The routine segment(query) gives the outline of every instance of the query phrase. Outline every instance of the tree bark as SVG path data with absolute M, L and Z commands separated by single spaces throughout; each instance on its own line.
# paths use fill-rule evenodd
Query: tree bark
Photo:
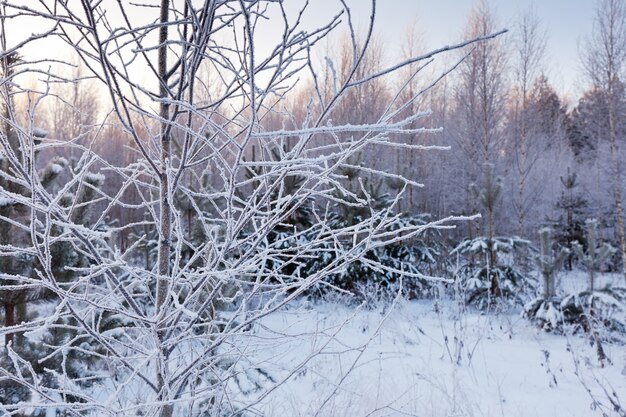
M 9 302 L 5 301 L 4 303 L 5 319 L 5 327 L 10 327 L 15 325 L 15 305 L 13 302 Z M 5 336 L 5 346 L 6 346 L 13 341 L 13 334 L 8 332 Z
M 543 290 L 544 292 L 543 297 L 546 301 L 547 300 L 551 297 L 551 288 L 550 275 L 544 272 L 543 275 Z
M 626 239 L 624 225 L 622 202 L 620 163 L 618 155 L 617 143 L 616 120 L 616 108 L 613 88 L 609 88 L 609 107 L 608 111 L 610 136 L 610 148 L 613 176 L 613 188 L 616 222 L 615 226 L 617 235 L 619 241 L 622 258 L 622 272 L 626 281 Z M 612 79 L 610 82 L 613 83 Z
M 159 177 L 160 183 L 159 208 L 160 221 L 158 255 L 158 275 L 156 301 L 156 314 L 159 321 L 157 332 L 158 341 L 162 348 L 166 325 L 163 308 L 168 295 L 170 278 L 171 222 L 171 197 L 169 187 L 169 181 L 171 158 L 171 142 L 168 123 L 169 117 L 169 110 L 167 82 L 167 48 L 169 12 L 170 0 L 162 0 L 160 7 L 160 18 L 158 60 L 159 88 L 161 101 L 160 106 L 161 127 L 160 132 L 161 138 L 160 173 Z M 160 399 L 163 403 L 159 415 L 163 417 L 171 417 L 173 413 L 173 405 L 168 402 L 170 395 L 166 386 L 167 364 L 167 356 L 158 357 L 157 383 Z M 165 348 L 160 350 L 165 353 Z

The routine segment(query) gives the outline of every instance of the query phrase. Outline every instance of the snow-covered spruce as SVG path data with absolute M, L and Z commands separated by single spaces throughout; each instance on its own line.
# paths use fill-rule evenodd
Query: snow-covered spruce
M 534 278 L 520 271 L 512 265 L 499 262 L 492 265 L 490 263 L 494 253 L 499 255 L 520 256 L 527 256 L 527 252 L 533 250 L 530 241 L 516 237 L 496 237 L 492 238 L 481 236 L 473 239 L 467 239 L 458 244 L 450 253 L 451 257 L 455 255 L 462 260 L 459 266 L 454 268 L 454 275 L 464 293 L 466 303 L 475 305 L 481 309 L 487 309 L 503 303 L 507 305 L 523 305 L 529 296 L 534 293 L 537 284 Z M 503 260 L 505 256 L 497 256 L 498 259 Z
M 569 250 L 564 248 L 560 248 L 555 252 L 552 247 L 551 232 L 553 231 L 549 228 L 542 228 L 539 232 L 541 248 L 539 253 L 533 257 L 537 269 L 541 274 L 543 281 L 543 289 L 542 296 L 528 303 L 524 307 L 524 316 L 534 322 L 541 328 L 545 330 L 550 330 L 558 328 L 563 321 L 560 299 L 556 298 L 556 275 L 569 255 Z

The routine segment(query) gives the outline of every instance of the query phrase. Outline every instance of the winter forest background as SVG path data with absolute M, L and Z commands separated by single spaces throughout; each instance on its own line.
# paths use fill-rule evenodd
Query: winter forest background
M 337 1 L 326 22 L 318 23 L 315 1 L 237 0 L 165 0 L 142 3 L 76 0 L 38 0 L 1 2 L 0 257 L 0 415 L 49 416 L 447 415 L 452 416 L 579 415 L 626 416 L 626 252 L 623 161 L 626 155 L 626 3 L 622 0 L 597 0 L 593 29 L 580 44 L 581 77 L 587 85 L 579 97 L 564 97 L 547 77 L 547 30 L 531 7 L 505 30 L 487 1 L 476 1 L 458 43 L 426 51 L 417 24 L 407 28 L 403 39 L 386 39 L 374 26 L 378 11 L 393 3 L 372 1 L 369 21 L 355 18 L 349 2 Z

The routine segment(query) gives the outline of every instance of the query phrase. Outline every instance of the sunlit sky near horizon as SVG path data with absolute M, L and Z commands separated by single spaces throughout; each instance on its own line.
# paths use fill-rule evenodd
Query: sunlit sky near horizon
M 532 6 L 547 37 L 545 70 L 551 83 L 567 98 L 575 100 L 586 87 L 585 79 L 582 75 L 579 45 L 591 33 L 597 0 L 489 0 L 499 28 L 514 30 L 519 15 Z M 413 24 L 424 46 L 429 49 L 456 43 L 462 40 L 467 18 L 472 8 L 479 0 L 378 0 L 376 30 L 378 39 L 383 42 L 388 58 L 395 59 L 399 56 L 399 46 L 408 28 Z M 341 6 L 338 0 L 311 0 L 309 15 L 312 24 L 320 23 L 338 12 Z M 348 4 L 354 8 L 354 18 L 357 26 L 362 29 L 366 26 L 371 6 L 371 0 L 347 0 Z M 21 26 L 12 29 L 14 33 L 8 36 L 18 40 L 20 35 L 33 33 L 33 28 Z M 289 0 L 285 3 L 303 4 L 304 0 Z M 30 51 L 35 55 L 50 51 Z
M 540 21 L 540 25 L 547 35 L 545 70 L 552 84 L 567 97 L 576 98 L 585 88 L 585 80 L 582 73 L 579 44 L 591 33 L 597 0 L 490 0 L 489 3 L 495 16 L 498 27 L 514 30 L 519 15 L 531 7 Z M 415 21 L 418 32 L 424 34 L 424 41 L 430 49 L 457 42 L 463 38 L 463 32 L 469 12 L 479 0 L 378 0 L 378 33 L 388 44 L 399 38 L 410 24 Z M 350 3 L 360 8 L 369 9 L 371 1 L 357 0 Z M 330 4 L 331 0 L 316 0 Z

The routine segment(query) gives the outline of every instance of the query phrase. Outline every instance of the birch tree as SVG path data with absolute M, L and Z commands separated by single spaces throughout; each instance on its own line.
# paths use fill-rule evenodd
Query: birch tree
M 623 2 L 618 0 L 600 0 L 597 6 L 593 32 L 586 42 L 583 58 L 586 71 L 589 78 L 595 87 L 601 90 L 606 99 L 606 122 L 608 126 L 608 139 L 610 150 L 611 180 L 616 232 L 622 256 L 622 266 L 625 280 L 626 278 L 626 234 L 625 236 L 622 194 L 623 184 L 621 169 L 620 146 L 622 139 L 618 135 L 618 123 L 624 117 L 623 110 L 619 105 L 623 92 L 622 85 L 626 68 L 626 8 Z
M 510 107 L 512 113 L 509 117 L 509 127 L 512 131 L 511 151 L 517 179 L 514 207 L 517 217 L 517 233 L 521 236 L 525 236 L 526 218 L 528 212 L 534 203 L 527 190 L 529 177 L 541 153 L 541 149 L 532 133 L 529 106 L 531 91 L 533 84 L 541 72 L 541 65 L 545 48 L 545 37 L 541 31 L 538 19 L 531 9 L 523 14 L 518 23 L 514 45 L 514 61 L 515 91 L 510 97 L 511 102 Z
M 17 157 L 8 144 L 6 131 L 0 135 L 0 148 L 11 169 L 2 172 L 7 181 L 25 186 L 31 198 L 21 200 L 33 214 L 17 226 L 29 234 L 31 252 L 40 266 L 32 277 L 12 275 L 15 289 L 36 287 L 53 292 L 58 300 L 45 316 L 0 329 L 0 334 L 9 335 L 26 331 L 75 331 L 76 339 L 54 345 L 46 358 L 62 365 L 55 373 L 39 375 L 27 359 L 7 346 L 12 368 L 0 367 L 0 382 L 13 382 L 31 393 L 27 402 L 0 404 L 1 412 L 12 414 L 48 411 L 76 415 L 212 416 L 259 414 L 263 400 L 305 367 L 307 362 L 326 348 L 313 343 L 313 351 L 290 369 L 268 370 L 267 352 L 298 336 L 262 320 L 357 261 L 379 268 L 377 261 L 363 258 L 368 251 L 417 236 L 430 229 L 445 229 L 465 217 L 447 217 L 422 225 L 400 223 L 394 211 L 402 192 L 385 207 L 375 208 L 361 180 L 359 191 L 346 188 L 342 170 L 353 169 L 352 158 L 367 148 L 387 149 L 394 146 L 422 151 L 429 147 L 388 140 L 389 135 L 411 135 L 433 131 L 419 123 L 426 110 L 398 118 L 395 92 L 365 122 L 344 120 L 338 125 L 333 117 L 343 96 L 408 66 L 498 35 L 484 32 L 463 42 L 364 73 L 360 70 L 372 41 L 377 2 L 371 1 L 371 16 L 364 35 L 357 36 L 351 10 L 341 0 L 327 22 L 317 27 L 307 23 L 313 5 L 271 0 L 165 0 L 142 3 L 76 0 L 42 0 L 26 4 L 21 1 L 5 1 L 2 20 L 18 26 L 35 20 L 42 31 L 5 43 L 3 58 L 27 45 L 45 48 L 51 37 L 62 40 L 107 93 L 112 118 L 123 128 L 137 157 L 126 166 L 114 166 L 87 147 L 73 141 L 33 141 L 35 105 L 25 124 L 5 116 L 21 137 L 20 147 L 26 155 L 39 149 L 71 146 L 82 154 L 70 182 L 75 185 L 91 165 L 124 179 L 111 195 L 98 190 L 96 200 L 102 207 L 89 224 L 78 224 L 72 217 L 73 206 L 65 207 L 35 179 L 28 159 Z M 325 69 L 316 65 L 312 56 L 323 39 L 343 27 L 349 31 L 347 70 L 327 95 L 322 81 Z M 88 259 L 88 265 L 74 269 L 77 278 L 61 284 L 50 267 L 50 227 L 63 228 L 62 239 Z M 262 121 L 275 114 L 294 120 L 279 104 L 303 79 L 314 85 L 303 122 L 294 128 L 268 130 Z M 143 245 L 150 236 L 141 236 L 123 250 L 115 245 L 114 234 L 145 226 L 156 231 L 156 266 L 144 261 Z M 313 219 L 288 242 L 268 239 L 268 235 L 305 204 Z M 340 228 L 327 227 L 334 203 L 370 209 L 368 218 Z M 60 79 L 43 64 L 55 61 L 73 62 L 52 51 L 43 59 L 24 60 L 24 71 L 40 74 L 42 97 L 48 92 L 48 82 Z M 144 214 L 145 220 L 98 229 L 116 206 Z M 89 386 L 66 370 L 72 351 L 99 375 Z M 407 187 L 421 187 L 417 180 L 365 166 L 367 176 L 401 179 Z M 300 266 L 327 252 L 333 256 L 323 269 L 300 273 Z M 195 241 L 185 231 L 184 210 L 189 210 L 204 238 Z M 208 87 L 199 69 L 206 64 L 215 75 Z M 407 279 L 436 279 L 425 274 L 397 271 Z M 3 186 L 0 198 L 14 200 L 16 195 Z M 314 339 L 337 330 L 328 328 L 311 335 Z M 17 74 L 2 82 L 21 85 Z M 286 180 L 296 174 L 300 178 L 286 189 Z M 140 202 L 125 198 L 132 189 Z M 257 149 L 254 160 L 245 157 Z M 1 248 L 11 254 L 16 247 Z
M 460 66 L 457 84 L 455 88 L 455 99 L 454 132 L 456 137 L 458 161 L 459 166 L 465 167 L 466 182 L 458 182 L 467 189 L 461 191 L 466 195 L 466 209 L 472 212 L 478 210 L 478 203 L 467 187 L 480 181 L 484 175 L 486 166 L 493 166 L 495 176 L 499 173 L 501 154 L 504 139 L 503 132 L 506 98 L 506 81 L 505 74 L 507 57 L 501 39 L 488 44 L 484 43 L 477 46 Z M 491 32 L 495 27 L 495 19 L 486 1 L 480 1 L 472 11 L 465 30 L 466 36 L 472 37 Z

